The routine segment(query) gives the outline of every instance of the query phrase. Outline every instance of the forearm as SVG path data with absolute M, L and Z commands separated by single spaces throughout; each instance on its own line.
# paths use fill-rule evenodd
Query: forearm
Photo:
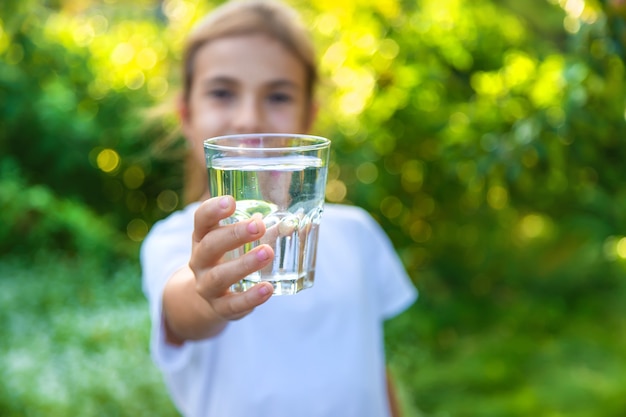
M 163 291 L 163 318 L 167 342 L 176 345 L 180 345 L 187 340 L 200 340 L 215 336 L 221 332 L 227 324 L 227 320 L 220 317 L 214 312 L 210 304 L 196 292 L 196 281 L 192 271 L 187 266 L 177 271 L 168 281 Z
M 394 383 L 393 384 L 392 376 L 388 368 L 387 370 L 387 379 L 386 377 L 387 385 L 387 391 L 389 402 L 390 407 L 391 417 L 401 417 L 401 412 Z

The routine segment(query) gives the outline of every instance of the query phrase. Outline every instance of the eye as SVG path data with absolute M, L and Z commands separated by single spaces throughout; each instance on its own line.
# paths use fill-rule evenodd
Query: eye
M 267 98 L 270 103 L 275 104 L 282 104 L 289 103 L 293 101 L 293 97 L 290 94 L 281 92 L 276 92 L 269 94 L 268 98 Z
M 234 96 L 234 92 L 229 89 L 225 88 L 213 88 L 215 89 L 208 90 L 206 93 L 207 96 L 214 99 L 223 101 L 224 100 L 228 100 L 233 98 Z

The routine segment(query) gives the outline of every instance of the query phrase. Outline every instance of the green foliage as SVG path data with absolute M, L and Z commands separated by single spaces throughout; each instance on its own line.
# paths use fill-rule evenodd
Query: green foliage
M 3 416 L 67 416 L 71 415 L 134 416 L 173 416 L 177 415 L 165 392 L 160 377 L 150 360 L 148 351 L 149 321 L 147 304 L 140 291 L 139 271 L 134 263 L 117 263 L 114 273 L 102 265 L 97 254 L 72 260 L 48 255 L 35 256 L 25 261 L 4 257 L 0 262 L 0 323 L 4 336 L 0 342 L 0 408 Z
M 333 157 L 327 192 L 328 201 L 361 205 L 373 214 L 388 232 L 422 295 L 415 308 L 388 325 L 388 352 L 407 408 L 415 415 L 488 416 L 619 416 L 624 411 L 624 315 L 626 240 L 626 73 L 626 8 L 619 0 L 578 1 L 442 0 L 349 2 L 292 0 L 310 26 L 321 51 L 320 62 L 324 83 L 319 92 L 321 111 L 315 132 L 332 138 Z M 74 255 L 116 260 L 135 249 L 118 232 L 139 243 L 152 224 L 180 206 L 182 182 L 180 158 L 184 145 L 175 134 L 170 146 L 161 141 L 175 125 L 171 110 L 155 121 L 144 113 L 175 93 L 181 40 L 192 23 L 216 2 L 185 1 L 149 2 L 25 2 L 0 2 L 0 251 L 23 254 L 56 248 Z M 39 343 L 53 350 L 67 344 L 84 364 L 91 338 L 55 339 L 42 328 Z M 4 392 L 0 399 L 16 415 L 24 401 L 44 410 L 41 390 L 22 388 L 19 398 Z M 100 393 L 95 382 L 82 396 L 113 404 L 105 414 L 117 414 L 118 394 Z M 33 370 L 11 367 L 4 379 L 27 380 L 35 375 Z M 94 405 L 87 400 L 74 408 L 53 408 L 57 414 L 83 414 Z M 111 316 L 137 317 L 137 310 L 118 308 Z M 15 327 L 21 318 L 4 310 L 3 319 Z M 78 325 L 65 331 L 70 338 L 86 332 Z M 19 267 L 8 266 L 0 275 L 26 273 Z M 127 347 L 120 341 L 111 344 L 112 356 Z M 59 364 L 69 364 L 70 353 L 58 353 Z M 84 319 L 99 324 L 105 313 Z M 132 322 L 140 328 L 147 328 L 146 318 Z M 62 299 L 67 295 L 51 292 L 49 300 Z M 30 319 L 51 313 L 34 310 Z M 120 363 L 117 357 L 101 356 L 102 360 Z
M 457 307 L 419 303 L 411 310 L 387 326 L 387 341 L 391 367 L 395 376 L 411 391 L 410 405 L 425 415 L 482 416 L 547 416 L 556 415 L 579 416 L 619 416 L 625 408 L 624 372 L 626 364 L 624 330 L 626 326 L 624 297 L 626 293 L 626 286 L 622 283 L 609 287 L 598 286 L 593 289 L 557 291 L 558 284 L 552 282 L 545 291 L 535 288 L 486 294 L 473 304 L 454 298 Z M 433 298 L 423 293 L 424 298 Z
M 2 213 L 2 222 L 0 226 L 0 252 L 4 254 L 16 254 L 27 255 L 40 252 L 58 252 L 65 255 L 82 256 L 90 254 L 97 254 L 104 263 L 114 259 L 125 259 L 134 255 L 138 248 L 126 239 L 104 219 L 98 216 L 83 204 L 67 199 L 60 199 L 46 185 L 26 186 L 19 169 L 7 159 L 0 162 L 0 209 Z
M 117 9 L 108 9 L 106 15 L 99 6 L 76 16 L 66 11 L 48 8 L 36 1 L 4 2 L 0 5 L 0 117 L 4 127 L 0 132 L 0 154 L 17 162 L 21 169 L 25 184 L 45 184 L 57 194 L 86 204 L 101 214 L 106 214 L 112 224 L 125 232 L 132 220 L 140 220 L 144 227 L 129 236 L 135 240 L 141 240 L 149 224 L 166 214 L 157 203 L 157 196 L 165 189 L 174 187 L 182 169 L 174 166 L 165 158 L 152 158 L 150 145 L 158 140 L 146 126 L 145 112 L 155 103 L 152 94 L 162 94 L 164 80 L 158 75 L 159 68 L 154 69 L 149 87 L 138 89 L 145 79 L 143 72 L 133 72 L 125 67 L 125 49 L 115 47 L 131 36 L 134 30 L 142 29 L 142 43 L 148 42 L 149 31 L 158 31 L 155 17 L 135 26 L 121 22 L 114 24 Z M 144 19 L 149 8 L 131 4 L 128 8 L 128 16 L 141 12 Z M 157 59 L 153 50 L 143 53 L 142 65 L 149 66 Z M 153 169 L 169 178 L 155 185 L 150 175 Z M 177 207 L 177 201 L 165 203 L 167 213 Z

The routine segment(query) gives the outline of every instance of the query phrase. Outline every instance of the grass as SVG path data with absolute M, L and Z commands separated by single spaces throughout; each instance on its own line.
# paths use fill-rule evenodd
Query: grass
M 66 259 L 44 254 L 36 259 L 3 259 L 0 263 L 0 324 L 4 337 L 0 339 L 0 408 L 2 416 L 178 416 L 168 398 L 159 374 L 150 360 L 148 349 L 149 321 L 146 302 L 141 293 L 138 267 L 130 263 L 113 268 L 100 265 L 93 259 Z

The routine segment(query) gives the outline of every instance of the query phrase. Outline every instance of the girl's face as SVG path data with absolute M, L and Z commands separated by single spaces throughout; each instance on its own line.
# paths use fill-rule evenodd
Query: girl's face
M 230 134 L 251 133 L 306 133 L 313 118 L 313 106 L 309 105 L 309 98 L 306 91 L 306 72 L 303 64 L 279 42 L 264 35 L 253 34 L 222 38 L 210 42 L 198 50 L 195 57 L 193 78 L 188 102 L 181 105 L 182 130 L 185 136 L 191 143 L 196 160 L 204 165 L 203 141 L 211 137 Z

